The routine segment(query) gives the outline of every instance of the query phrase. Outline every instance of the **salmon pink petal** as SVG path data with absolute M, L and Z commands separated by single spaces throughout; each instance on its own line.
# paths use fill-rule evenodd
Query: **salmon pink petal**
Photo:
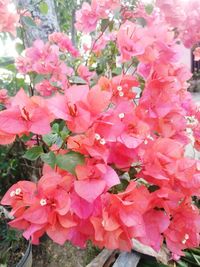
M 36 108 L 34 111 L 33 115 L 31 119 L 30 126 L 30 131 L 36 134 L 43 135 L 43 134 L 47 134 L 51 131 L 50 122 L 50 118 L 48 114 L 46 113 L 44 109 L 40 108 Z
M 9 225 L 14 228 L 22 230 L 27 229 L 29 227 L 30 223 L 25 220 L 24 219 L 22 215 L 21 217 L 19 217 L 9 222 Z
M 33 238 L 36 233 L 37 239 L 43 235 L 45 231 L 44 230 L 44 225 L 36 224 L 31 224 L 26 230 L 23 234 L 23 235 L 28 241 L 31 237 L 32 244 L 33 243 L 37 244 L 39 242 L 34 241 L 35 238 Z
M 22 108 L 27 105 L 30 105 L 31 104 L 31 100 L 27 95 L 23 89 L 21 88 L 17 93 L 12 100 L 12 106 L 20 106 L 18 107 Z
M 108 189 L 115 185 L 120 184 L 120 180 L 117 174 L 112 168 L 108 166 L 107 169 L 106 173 L 102 176 L 102 178 L 106 183 L 106 185 Z
M 24 219 L 25 219 L 30 222 L 34 224 L 44 224 L 48 222 L 48 213 L 46 207 L 38 206 L 40 207 L 36 206 L 38 207 L 31 207 L 27 209 L 24 213 Z
M 57 93 L 52 97 L 47 100 L 47 104 L 49 108 L 49 112 L 51 113 L 57 118 L 65 120 L 68 119 L 68 115 L 67 113 L 68 109 L 67 105 L 67 101 L 66 97 L 62 95 Z
M 89 87 L 86 85 L 76 85 L 72 86 L 65 91 L 65 95 L 68 103 L 75 104 L 80 101 L 83 102 L 85 102 L 86 101 L 89 90 Z
M 47 235 L 55 242 L 61 245 L 63 245 L 67 239 L 68 237 L 69 230 L 68 229 L 63 227 L 58 223 L 56 225 L 48 226 L 46 230 Z
M 20 112 L 19 108 L 11 108 L 13 109 L 5 110 L 0 112 L 0 131 L 2 131 L 11 134 L 18 134 L 23 133 L 28 131 L 27 125 L 26 121 L 23 120 L 21 116 L 21 112 Z
M 16 135 L 12 134 L 9 134 L 2 131 L 0 131 L 0 145 L 5 145 L 13 143 L 15 141 Z
M 60 215 L 64 215 L 69 211 L 71 202 L 70 200 L 70 196 L 69 195 L 66 191 L 62 190 L 57 190 L 57 193 L 55 194 L 55 198 L 57 201 L 57 206 L 56 210 Z
M 78 195 L 74 192 L 73 192 L 71 196 L 72 203 L 71 204 L 71 208 L 74 213 L 80 218 L 83 219 L 87 219 L 93 213 L 94 207 L 93 203 L 90 203 Z
M 96 179 L 90 179 L 92 180 L 87 180 L 75 181 L 74 186 L 76 193 L 81 197 L 87 201 L 91 203 L 100 195 L 101 195 L 104 190 L 106 185 L 105 181 Z
M 77 224 L 78 223 L 74 220 L 73 216 L 68 213 L 69 214 L 63 215 L 65 216 L 60 216 L 58 217 L 59 223 L 60 223 L 62 227 L 67 228 L 71 228 L 76 226 Z
M 135 148 L 139 146 L 143 141 L 143 140 L 129 135 L 125 133 L 121 134 L 121 135 L 118 140 L 124 144 L 127 148 Z
M 123 224 L 129 227 L 133 227 L 133 226 L 135 227 L 136 225 L 136 227 L 143 224 L 143 220 L 141 214 L 138 214 L 140 213 L 136 211 L 128 212 L 124 209 L 122 208 L 119 213 L 120 217 L 121 221 L 122 219 Z
M 104 111 L 108 106 L 109 105 L 112 94 L 111 93 L 106 91 L 102 91 L 99 87 L 95 87 L 91 89 L 88 94 L 88 99 L 89 109 L 92 113 L 97 114 Z

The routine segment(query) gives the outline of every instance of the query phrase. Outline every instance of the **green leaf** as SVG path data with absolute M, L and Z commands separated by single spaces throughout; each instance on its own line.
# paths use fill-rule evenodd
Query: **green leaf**
M 182 260 L 181 260 L 177 262 L 177 267 L 189 267 L 189 264 L 186 262 Z
M 101 31 L 106 31 L 104 30 L 108 27 L 109 23 L 109 19 L 102 19 L 101 24 Z
M 69 172 L 73 174 L 75 174 L 75 169 L 77 165 L 82 165 L 84 162 L 84 156 L 78 153 L 74 152 L 70 152 L 64 155 L 57 155 L 56 158 L 56 163 L 58 166 L 60 168 Z
M 23 16 L 22 19 L 22 20 L 26 26 L 32 27 L 36 27 L 36 25 L 32 18 L 27 16 Z
M 25 135 L 25 133 L 21 138 L 22 141 L 25 142 L 29 141 L 33 136 L 33 135 L 31 132 L 29 135 Z
M 59 124 L 58 123 L 54 123 L 52 127 L 52 131 L 55 133 L 59 133 Z
M 45 77 L 43 75 L 37 74 L 34 79 L 34 84 L 35 84 L 39 83 L 45 79 Z
M 143 18 L 142 17 L 138 17 L 136 20 L 140 26 L 141 25 L 143 27 L 145 27 L 147 25 L 147 21 Z
M 20 43 L 16 43 L 15 47 L 17 52 L 19 53 L 17 54 L 21 54 L 24 49 L 24 45 Z
M 56 143 L 58 136 L 56 133 L 51 133 L 49 134 L 43 135 L 43 137 L 42 138 L 45 143 L 49 146 L 51 146 L 55 143 Z
M 41 160 L 53 168 L 55 167 L 56 159 L 56 158 L 55 154 L 51 151 L 48 153 L 41 154 Z
M 48 13 L 48 6 L 46 2 L 41 2 L 39 6 L 40 12 L 45 15 Z
M 75 84 L 86 84 L 86 81 L 81 78 L 77 76 L 72 76 L 74 77 L 70 77 L 70 82 L 71 82 Z
M 148 15 L 152 14 L 154 7 L 152 4 L 149 4 L 145 6 L 145 10 Z
M 33 147 L 26 151 L 26 152 L 23 157 L 31 161 L 33 161 L 37 159 L 43 152 L 43 151 L 42 147 L 38 146 L 34 146 L 36 147 Z
M 116 75 L 120 75 L 122 71 L 122 68 L 121 67 L 117 67 L 113 69 L 112 72 L 112 73 Z

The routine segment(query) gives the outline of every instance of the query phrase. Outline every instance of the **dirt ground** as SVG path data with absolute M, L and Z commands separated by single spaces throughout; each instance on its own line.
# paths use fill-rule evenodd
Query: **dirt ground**
M 63 246 L 58 245 L 54 243 L 49 239 L 44 240 L 39 246 L 33 246 L 33 266 L 31 267 L 85 267 L 99 252 L 100 251 L 89 244 L 87 248 L 88 249 L 80 249 L 73 246 L 69 243 L 68 243 Z

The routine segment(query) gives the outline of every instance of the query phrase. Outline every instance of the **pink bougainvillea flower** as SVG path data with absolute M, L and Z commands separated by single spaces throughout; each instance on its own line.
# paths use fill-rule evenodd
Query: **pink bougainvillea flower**
M 143 29 L 139 26 L 129 21 L 126 21 L 120 28 L 117 37 L 117 42 L 121 55 L 123 63 L 124 62 L 129 60 L 134 56 L 142 55 L 145 51 L 145 47 L 143 43 L 141 43 L 141 39 L 142 35 L 144 35 Z
M 64 224 L 66 226 L 69 221 L 70 216 L 67 215 L 69 211 L 71 202 L 70 197 L 68 193 L 62 186 L 62 178 L 59 174 L 52 173 L 51 175 L 49 174 L 43 176 L 38 183 L 34 201 L 23 213 L 22 218 L 30 224 L 29 228 L 28 228 L 24 234 L 27 239 L 38 231 L 43 232 L 44 229 L 51 238 L 57 243 L 62 244 L 66 241 L 69 230 L 65 227 L 61 225 Z M 77 224 L 75 222 L 68 223 L 69 228 Z M 62 224 L 58 221 L 61 220 Z
M 6 110 L 0 111 L 0 131 L 13 135 L 20 135 L 32 132 L 36 134 L 46 134 L 50 132 L 50 123 L 52 119 L 49 115 L 48 111 L 43 102 L 40 98 L 36 97 L 28 98 L 23 89 L 22 88 L 12 100 L 11 106 Z
M 5 205 L 10 205 L 12 208 L 11 214 L 15 216 L 17 216 L 21 215 L 24 211 L 26 207 L 34 203 L 36 199 L 35 196 L 36 189 L 36 185 L 32 182 L 26 181 L 20 181 L 12 186 L 7 192 L 1 201 L 2 204 Z
M 89 83 L 90 79 L 94 77 L 93 76 L 96 74 L 94 72 L 90 72 L 88 68 L 87 67 L 83 65 L 79 65 L 78 69 L 77 70 L 78 75 L 83 79 Z
M 140 239 L 141 242 L 153 248 L 154 250 L 159 251 L 164 239 L 162 234 L 168 227 L 170 223 L 169 215 L 168 217 L 165 213 L 166 212 L 154 210 L 151 210 L 146 213 L 145 213 L 143 217 L 145 226 L 145 235 L 142 237 Z
M 73 86 L 66 90 L 66 96 L 63 96 L 59 94 L 57 94 L 51 98 L 47 101 L 51 107 L 50 111 L 54 114 L 56 118 L 60 118 L 66 120 L 68 128 L 75 132 L 83 132 L 88 129 L 92 122 L 91 119 L 91 115 L 88 109 L 85 104 L 87 95 L 89 90 L 88 86 Z
M 112 100 L 114 101 L 112 102 L 120 102 L 124 99 L 129 99 L 131 100 L 135 98 L 136 94 L 133 89 L 139 85 L 138 81 L 135 78 L 135 77 L 128 75 L 118 75 L 120 76 L 115 76 L 111 81 L 111 85 L 113 96 Z
M 91 0 L 91 5 L 86 2 L 84 2 L 81 8 L 81 9 L 76 12 L 76 28 L 80 31 L 85 33 L 89 33 L 95 30 L 97 25 L 98 20 L 102 18 L 104 19 L 108 18 L 109 13 L 110 13 L 121 5 L 119 0 L 105 0 L 101 1 L 95 0 Z
M 16 12 L 15 10 L 10 11 L 9 6 L 12 2 L 9 0 L 1 0 L 0 3 L 0 15 L 1 19 L 0 26 L 0 32 L 8 32 L 15 36 L 16 32 L 16 27 L 19 20 L 19 16 Z
M 143 175 L 145 175 L 145 180 L 146 178 L 149 182 L 153 180 L 153 183 L 158 185 L 164 183 L 162 182 L 168 183 L 169 179 L 170 181 L 170 176 L 169 171 L 172 164 L 178 159 L 183 156 L 184 151 L 183 149 L 183 145 L 180 143 L 171 139 L 164 138 L 162 139 L 157 139 L 153 144 L 147 145 L 146 146 L 146 150 L 143 159 L 144 167 L 142 170 Z
M 65 34 L 60 32 L 55 32 L 51 34 L 50 34 L 48 38 L 49 38 L 49 41 L 54 43 L 58 45 L 61 50 L 61 51 L 65 52 L 65 51 L 69 52 L 72 56 L 77 57 L 79 56 L 79 53 L 77 49 L 73 46 L 72 42 L 69 37 Z
M 56 87 L 52 86 L 50 82 L 48 80 L 45 80 L 41 81 L 42 82 L 36 84 L 35 88 L 38 93 L 42 96 L 51 96 L 54 92 L 58 90 Z
M 79 31 L 87 33 L 94 31 L 96 27 L 98 19 L 99 19 L 98 13 L 92 7 L 92 6 L 85 2 L 84 2 L 82 6 L 81 10 L 77 11 L 76 14 L 76 27 Z
M 77 194 L 84 199 L 89 202 L 92 202 L 106 190 L 117 184 L 119 184 L 119 178 L 115 171 L 110 167 L 106 165 L 102 164 L 98 164 L 94 162 L 88 160 L 86 164 L 86 165 L 77 166 L 76 168 L 76 172 L 78 180 L 74 182 L 74 188 Z M 90 190 L 91 186 L 93 188 L 92 193 Z
M 67 125 L 72 132 L 80 133 L 86 131 L 92 124 L 95 118 L 108 107 L 111 94 L 108 92 L 103 91 L 96 87 L 89 90 L 89 87 L 86 85 L 75 85 L 65 90 L 65 97 L 59 94 L 54 96 L 47 101 L 51 107 L 50 111 L 54 114 L 56 118 L 61 118 L 67 121 Z
M 181 250 L 192 247 L 198 247 L 200 242 L 199 234 L 200 228 L 200 218 L 198 209 L 194 206 L 191 206 L 183 202 L 179 207 L 174 213 L 173 219 L 171 221 L 169 227 L 164 233 L 164 235 L 166 239 L 167 245 L 172 253 L 178 255 L 184 255 L 184 252 Z

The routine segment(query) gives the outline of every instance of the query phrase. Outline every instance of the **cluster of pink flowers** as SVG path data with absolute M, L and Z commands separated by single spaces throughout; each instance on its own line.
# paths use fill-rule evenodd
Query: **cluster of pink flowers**
M 19 20 L 19 16 L 15 13 L 17 12 L 12 11 L 9 9 L 9 5 L 11 5 L 11 0 L 0 0 L 0 32 L 8 32 L 14 35 L 16 34 L 16 26 Z
M 76 57 L 78 54 L 77 50 L 73 47 L 72 43 L 68 39 L 63 33 L 59 33 L 50 34 L 49 38 L 49 42 L 45 43 L 41 40 L 36 40 L 32 47 L 25 49 L 25 56 L 21 56 L 17 59 L 16 64 L 19 72 L 23 74 L 27 74 L 32 72 L 38 75 L 43 75 L 43 79 L 36 84 L 36 89 L 40 95 L 45 96 L 51 95 L 60 88 L 61 91 L 65 89 L 69 86 L 68 79 L 74 72 L 72 68 L 67 66 L 60 58 L 61 52 L 68 53 Z
M 189 48 L 190 48 L 195 44 L 199 42 L 200 38 L 200 31 L 199 27 L 200 21 L 200 8 L 199 1 L 197 0 L 184 1 L 178 0 L 156 0 L 156 4 L 162 11 L 167 23 L 171 24 L 170 25 L 178 30 L 180 39 L 182 40 L 184 45 Z
M 77 11 L 76 14 L 76 26 L 78 30 L 85 33 L 89 33 L 95 30 L 98 22 L 101 19 L 105 19 L 109 18 L 109 14 L 110 16 L 116 8 L 120 8 L 121 2 L 120 0 L 102 0 L 100 1 L 96 0 L 92 0 L 90 5 L 89 3 L 85 2 L 83 4 L 81 10 Z
M 161 16 L 155 12 L 150 15 L 145 13 L 146 26 L 141 26 L 130 14 L 131 10 L 125 15 L 122 9 L 123 22 L 115 27 L 116 35 L 116 45 L 123 65 L 128 64 L 127 69 L 122 69 L 121 74 L 111 77 L 99 76 L 82 63 L 74 70 L 59 56 L 64 52 L 76 57 L 78 54 L 66 35 L 57 32 L 49 37 L 50 41 L 45 44 L 38 39 L 31 48 L 26 49 L 25 56 L 17 59 L 18 72 L 43 75 L 45 79 L 36 85 L 35 89 L 41 94 L 29 97 L 22 88 L 15 97 L 11 98 L 5 110 L 0 112 L 0 144 L 10 144 L 18 136 L 33 134 L 40 136 L 51 133 L 51 126 L 54 120 L 64 121 L 69 131 L 62 146 L 50 145 L 49 150 L 57 157 L 69 158 L 75 155 L 82 158 L 81 162 L 68 171 L 55 164 L 55 168 L 44 164 L 43 175 L 37 183 L 21 181 L 11 187 L 3 198 L 1 203 L 12 207 L 11 213 L 15 218 L 9 225 L 24 231 L 23 235 L 27 239 L 31 238 L 33 243 L 39 243 L 39 238 L 45 233 L 57 243 L 62 244 L 69 239 L 75 245 L 83 247 L 89 239 L 98 246 L 113 249 L 129 250 L 134 246 L 133 237 L 158 251 L 165 241 L 174 258 L 184 255 L 183 249 L 199 246 L 200 218 L 199 211 L 192 200 L 192 196 L 200 197 L 200 161 L 185 157 L 185 147 L 192 142 L 198 150 L 200 146 L 200 108 L 193 103 L 191 96 L 187 91 L 187 80 L 192 76 L 186 67 L 178 63 L 178 46 L 174 31 L 169 28 Z M 90 4 L 84 3 L 82 9 L 77 14 L 78 18 L 77 25 L 78 29 L 87 32 L 94 30 L 99 19 L 107 17 L 107 12 L 119 7 L 120 1 L 94 1 Z M 75 73 L 86 84 L 73 84 L 71 78 Z M 138 89 L 143 81 L 144 89 L 138 98 Z M 131 69 L 133 57 L 139 63 Z M 60 88 L 54 87 L 52 82 L 56 82 Z M 125 180 L 129 185 L 122 189 Z
M 73 45 L 71 40 L 66 34 L 59 32 L 55 32 L 49 35 L 49 41 L 58 45 L 61 50 L 65 52 L 65 51 L 70 53 L 72 56 L 77 57 L 79 56 L 79 52 L 78 51 Z

